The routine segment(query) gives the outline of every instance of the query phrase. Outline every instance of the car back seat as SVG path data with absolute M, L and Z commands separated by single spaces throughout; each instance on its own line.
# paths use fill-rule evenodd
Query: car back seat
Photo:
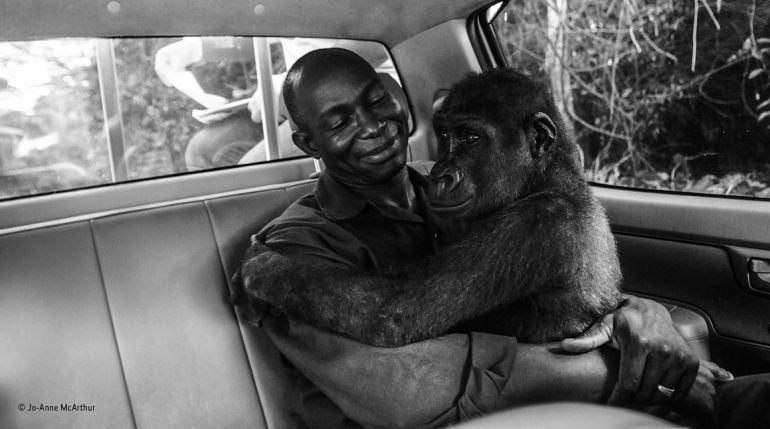
M 249 236 L 286 208 L 290 202 L 313 188 L 312 180 L 275 188 L 123 213 L 90 220 L 0 236 L 0 428 L 33 427 L 80 427 L 205 428 L 217 427 L 284 428 L 290 426 L 284 403 L 286 386 L 277 352 L 261 330 L 239 322 L 228 300 L 228 282 L 248 244 Z M 60 411 L 73 405 L 85 406 L 82 411 Z M 51 411 L 34 410 L 42 405 Z
M 212 427 L 291 428 L 286 405 L 287 384 L 276 349 L 260 329 L 240 321 L 228 301 L 228 285 L 252 234 L 285 209 L 291 201 L 312 190 L 313 180 L 150 208 L 0 236 L 0 428 L 75 427 L 208 428 Z M 416 165 L 421 172 L 427 172 L 429 164 Z M 61 411 L 74 405 L 77 411 Z

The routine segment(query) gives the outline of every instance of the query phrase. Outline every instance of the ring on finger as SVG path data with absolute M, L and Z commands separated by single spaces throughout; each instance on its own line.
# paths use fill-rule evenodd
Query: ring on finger
M 657 389 L 660 393 L 669 398 L 670 398 L 674 395 L 675 391 L 675 389 L 669 388 L 659 384 L 657 387 Z

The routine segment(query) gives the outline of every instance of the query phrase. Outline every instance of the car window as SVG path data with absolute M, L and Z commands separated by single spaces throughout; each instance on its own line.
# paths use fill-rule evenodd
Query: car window
M 311 50 L 335 46 L 351 49 L 372 63 L 379 72 L 390 75 L 400 83 L 386 47 L 376 42 L 332 39 L 241 37 L 166 37 L 160 38 L 88 39 L 62 39 L 0 42 L 0 200 L 84 187 L 305 156 L 291 142 L 291 127 L 279 94 L 287 69 L 300 57 Z
M 509 65 L 550 82 L 556 102 L 580 148 L 586 177 L 593 182 L 629 187 L 737 196 L 770 198 L 770 4 L 759 2 L 723 2 L 719 1 L 667 2 L 596 0 L 573 2 L 562 0 L 513 0 L 490 22 Z

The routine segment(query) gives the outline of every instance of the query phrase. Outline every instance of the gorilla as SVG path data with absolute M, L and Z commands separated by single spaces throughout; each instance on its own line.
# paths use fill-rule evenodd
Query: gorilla
M 333 267 L 295 255 L 290 257 L 274 252 L 254 238 L 236 282 L 235 299 L 252 307 L 268 303 L 271 308 L 350 338 L 376 346 L 393 347 L 453 332 L 472 330 L 515 336 L 522 342 L 547 342 L 578 335 L 598 319 L 619 305 L 621 275 L 614 241 L 605 213 L 583 177 L 575 143 L 570 139 L 546 86 L 511 69 L 498 69 L 467 77 L 452 88 L 434 116 L 434 126 L 439 146 L 439 158 L 429 175 L 428 201 L 440 227 L 441 245 L 435 254 L 410 262 L 381 267 L 375 272 Z

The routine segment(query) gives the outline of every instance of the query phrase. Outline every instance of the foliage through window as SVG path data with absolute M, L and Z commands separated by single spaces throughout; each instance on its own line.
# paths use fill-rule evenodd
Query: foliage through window
M 582 2 L 562 0 L 512 0 L 493 22 L 497 36 L 511 66 L 550 82 L 557 104 L 580 145 L 586 177 L 595 182 L 643 188 L 770 198 L 770 3 L 753 0 L 694 0 L 689 2 L 640 0 L 593 0 Z
M 34 41 L 0 42 L 0 199 L 45 193 L 90 186 L 211 169 L 304 155 L 291 142 L 291 128 L 280 99 L 280 90 L 287 70 L 299 57 L 314 49 L 337 46 L 355 50 L 382 72 L 398 78 L 386 49 L 378 43 L 346 40 L 291 38 L 206 37 L 178 38 L 62 39 Z

